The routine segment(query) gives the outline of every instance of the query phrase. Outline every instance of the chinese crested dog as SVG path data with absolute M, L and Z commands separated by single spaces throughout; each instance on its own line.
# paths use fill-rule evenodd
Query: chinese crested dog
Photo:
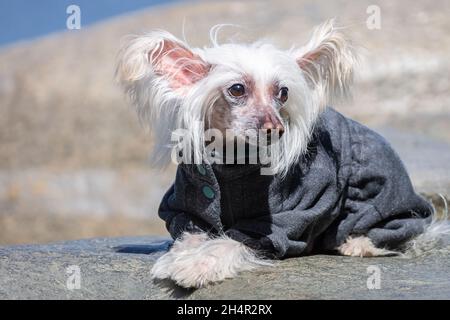
M 180 286 L 196 288 L 234 276 L 239 272 L 270 264 L 271 259 L 280 259 L 320 252 L 335 252 L 342 255 L 364 257 L 400 254 L 406 250 L 419 250 L 421 244 L 429 244 L 450 231 L 448 222 L 436 220 L 432 205 L 415 192 L 403 164 L 391 147 L 381 136 L 364 126 L 343 116 L 329 106 L 348 93 L 357 59 L 353 45 L 330 20 L 316 28 L 306 45 L 283 50 L 263 41 L 251 44 L 217 43 L 213 35 L 211 47 L 192 48 L 166 31 L 156 31 L 131 39 L 120 52 L 117 70 L 117 77 L 132 100 L 141 119 L 151 127 L 155 137 L 154 162 L 161 165 L 176 158 L 178 167 L 175 181 L 163 198 L 158 215 L 164 219 L 168 230 L 175 240 L 169 252 L 160 257 L 152 269 L 152 277 L 160 279 L 171 279 Z

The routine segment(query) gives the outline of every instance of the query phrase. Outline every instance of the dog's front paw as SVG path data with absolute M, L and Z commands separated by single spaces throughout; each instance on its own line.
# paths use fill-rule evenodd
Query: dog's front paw
M 176 259 L 173 262 L 171 266 L 171 274 L 170 278 L 178 285 L 187 288 L 199 288 L 207 285 L 208 284 L 221 281 L 233 275 L 221 265 L 221 261 L 220 257 L 210 254 L 205 255 L 199 252 L 193 252 L 181 255 Z
M 207 253 L 202 250 L 196 250 L 185 248 L 182 250 L 175 248 L 173 249 L 158 259 L 151 271 L 152 278 L 161 279 L 171 279 L 178 285 L 187 288 L 198 288 L 206 285 L 209 283 L 220 281 L 227 277 L 231 276 L 230 272 L 225 272 L 223 264 L 221 266 L 220 258 L 212 253 Z
M 204 255 L 187 250 L 183 251 L 171 251 L 160 257 L 156 262 L 151 271 L 152 278 L 157 279 L 171 279 L 178 285 L 187 288 L 199 288 L 209 283 L 223 280 L 228 274 L 216 272 L 219 267 L 218 264 L 218 257 L 211 255 Z
M 158 259 L 152 269 L 151 274 L 152 278 L 161 279 L 166 279 L 171 278 L 172 273 L 176 271 L 176 259 L 182 256 L 187 254 L 188 251 L 192 250 L 201 245 L 205 241 L 209 239 L 208 235 L 205 233 L 198 233 L 194 234 L 185 232 L 181 237 L 175 241 L 170 251 L 165 254 Z
M 228 238 L 224 237 L 205 241 L 201 241 L 200 245 L 194 240 L 195 247 L 184 246 L 183 250 L 174 247 L 157 261 L 152 270 L 152 277 L 160 279 L 171 279 L 178 285 L 187 288 L 199 288 L 211 283 L 218 282 L 233 277 L 239 272 L 245 270 L 249 270 L 259 265 L 271 265 L 265 260 L 261 260 L 256 257 L 254 252 L 241 243 Z
M 171 267 L 176 257 L 172 251 L 169 251 L 158 259 L 151 269 L 151 277 L 154 279 L 167 279 L 171 277 Z

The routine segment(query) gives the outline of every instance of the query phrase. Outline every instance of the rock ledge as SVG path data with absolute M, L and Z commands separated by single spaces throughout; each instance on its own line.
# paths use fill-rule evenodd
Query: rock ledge
M 450 245 L 447 244 L 423 256 L 415 258 L 386 257 L 382 258 L 353 258 L 337 256 L 320 255 L 298 258 L 277 262 L 275 266 L 244 273 L 238 277 L 213 286 L 194 291 L 178 288 L 169 283 L 154 283 L 149 276 L 150 270 L 155 260 L 166 251 L 171 240 L 161 237 L 125 237 L 81 240 L 42 245 L 27 245 L 0 247 L 0 299 L 7 299 L 384 299 L 450 299 Z M 68 289 L 67 283 L 74 269 L 70 266 L 80 270 L 80 289 Z M 380 289 L 368 289 L 368 279 L 379 271 L 380 277 Z M 69 281 L 69 287 L 77 283 Z

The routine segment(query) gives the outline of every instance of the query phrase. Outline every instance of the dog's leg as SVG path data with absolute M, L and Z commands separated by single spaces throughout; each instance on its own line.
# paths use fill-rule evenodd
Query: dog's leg
M 252 269 L 259 265 L 271 265 L 265 260 L 259 259 L 253 250 L 247 247 L 243 244 L 227 237 L 221 237 L 213 239 L 209 239 L 204 235 L 198 235 L 194 238 L 184 235 L 181 240 L 177 240 L 171 250 L 157 261 L 152 270 L 152 277 L 160 279 L 171 279 L 179 285 L 188 288 L 197 288 L 235 276 L 238 272 Z
M 376 247 L 368 237 L 362 236 L 358 237 L 351 237 L 347 238 L 346 242 L 337 248 L 340 254 L 347 256 L 362 257 L 388 256 L 400 254 L 397 252 L 379 248 Z

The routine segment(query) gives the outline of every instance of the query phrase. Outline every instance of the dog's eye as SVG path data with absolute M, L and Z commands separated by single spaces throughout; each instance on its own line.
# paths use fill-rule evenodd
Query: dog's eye
M 287 101 L 288 97 L 288 88 L 286 87 L 282 87 L 279 91 L 278 95 L 278 99 L 283 103 Z
M 233 84 L 228 90 L 228 91 L 232 96 L 236 97 L 240 97 L 244 95 L 245 93 L 245 89 L 244 85 L 240 84 Z

